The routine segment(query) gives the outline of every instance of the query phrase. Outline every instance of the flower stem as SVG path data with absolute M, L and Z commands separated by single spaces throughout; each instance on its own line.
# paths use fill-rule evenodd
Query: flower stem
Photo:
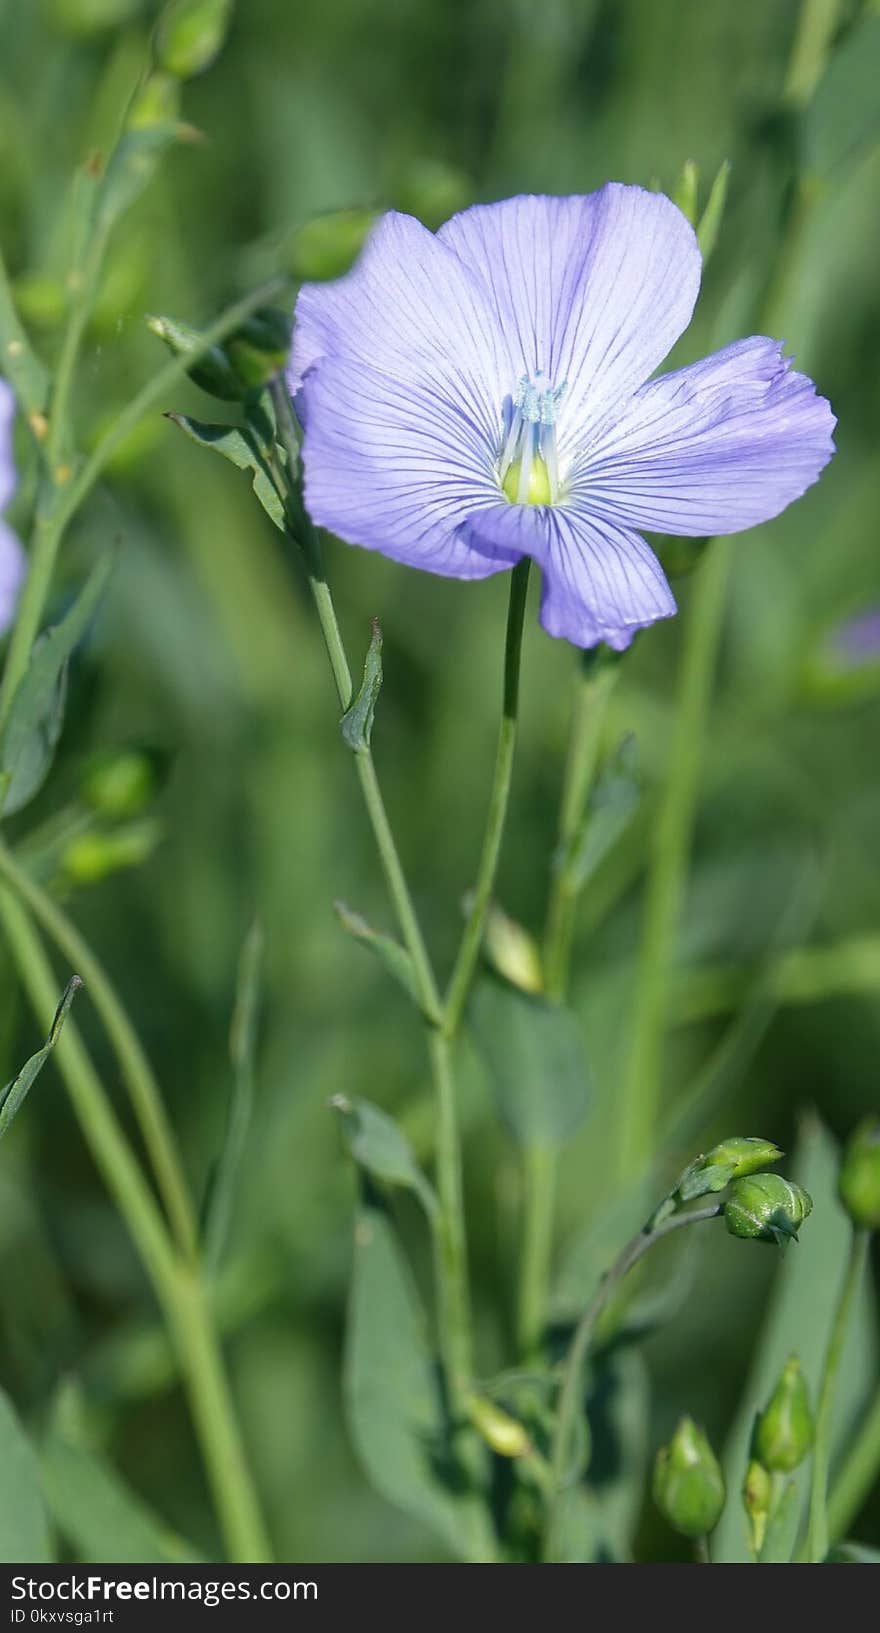
M 608 702 L 619 671 L 616 665 L 589 666 L 582 655 L 577 672 L 558 830 L 559 863 L 552 871 L 544 939 L 544 980 L 546 996 L 554 1003 L 563 1003 L 568 995 L 572 945 L 579 889 L 564 866 L 564 851 L 581 825 L 595 773 Z M 524 1210 L 517 1325 L 520 1355 L 529 1361 L 538 1354 L 544 1333 L 553 1244 L 553 1225 L 558 1163 L 557 1151 L 548 1145 L 527 1149 L 523 1158 Z
M 879 1390 L 854 1434 L 851 1446 L 834 1478 L 828 1502 L 828 1523 L 831 1543 L 837 1542 L 847 1531 L 873 1487 L 880 1470 L 880 1392 Z
M 852 1233 L 849 1255 L 834 1315 L 824 1362 L 816 1419 L 815 1441 L 812 1460 L 808 1538 L 809 1562 L 820 1563 L 825 1559 L 829 1547 L 828 1483 L 835 1388 L 853 1299 L 866 1263 L 869 1239 L 869 1231 L 856 1229 Z
M 105 970 L 80 933 L 48 893 L 21 868 L 6 846 L 0 840 L 0 877 L 4 878 L 54 942 L 62 956 L 80 973 L 113 1044 L 156 1178 L 156 1182 L 183 1255 L 191 1260 L 196 1257 L 198 1232 L 193 1206 L 160 1090 L 136 1032 Z
M 724 1204 L 717 1203 L 698 1209 L 673 1215 L 650 1230 L 644 1229 L 626 1245 L 604 1277 L 578 1323 L 565 1359 L 550 1458 L 551 1478 L 550 1506 L 547 1524 L 545 1558 L 551 1559 L 555 1548 L 559 1503 L 565 1489 L 575 1426 L 580 1411 L 583 1369 L 598 1322 L 610 1299 L 633 1266 L 659 1241 L 678 1229 L 713 1219 L 721 1214 Z
M 621 1183 L 627 1183 L 642 1170 L 650 1155 L 658 1112 L 665 1026 L 674 960 L 675 942 L 683 894 L 698 791 L 699 773 L 721 633 L 731 557 L 731 539 L 724 537 L 711 540 L 695 573 L 692 600 L 686 623 L 671 747 L 650 858 L 644 926 L 638 966 L 632 1044 L 623 1082 L 619 1130 L 618 1170 Z
M 502 714 L 487 821 L 473 898 L 444 1003 L 444 1032 L 452 1039 L 458 1032 L 479 955 L 499 859 L 510 793 L 517 728 L 522 639 L 531 560 L 525 556 L 511 572 L 505 647 Z
M 73 1021 L 69 1021 L 56 1046 L 56 1057 L 84 1136 L 109 1192 L 127 1226 L 177 1345 L 198 1436 L 230 1561 L 261 1562 L 271 1557 L 244 1451 L 203 1286 L 192 1268 L 179 1260 L 155 1200 L 119 1123 Z M 38 935 L 21 901 L 4 885 L 0 887 L 0 918 L 18 970 L 40 1024 L 48 1028 L 56 1008 L 57 988 L 55 977 Z

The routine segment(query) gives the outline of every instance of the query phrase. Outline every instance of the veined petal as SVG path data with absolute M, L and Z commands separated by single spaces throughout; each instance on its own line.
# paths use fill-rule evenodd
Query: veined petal
M 681 212 L 666 196 L 611 182 L 594 194 L 568 197 L 524 196 L 463 211 L 441 227 L 438 236 L 487 284 L 497 327 L 507 346 L 509 375 L 516 381 L 524 371 L 543 370 L 553 386 L 567 383 L 557 419 L 560 454 L 571 453 L 611 408 L 627 399 L 658 367 L 689 322 L 700 284 L 701 260 L 694 232 Z
M 499 505 L 469 516 L 462 532 L 473 548 L 529 555 L 540 565 L 543 575 L 541 622 L 547 633 L 585 648 L 604 642 L 618 650 L 626 648 L 638 630 L 675 613 L 676 604 L 657 558 L 636 532 L 610 519 L 592 516 L 569 506 L 546 507 Z
M 19 593 L 26 574 L 26 558 L 21 543 L 6 523 L 0 520 L 0 634 L 4 633 L 13 621 Z
M 16 404 L 14 394 L 6 381 L 0 378 L 0 510 L 4 509 L 11 499 L 15 491 L 17 480 L 12 451 L 12 433 Z
M 350 359 L 323 360 L 309 375 L 303 387 L 307 400 L 303 449 L 306 506 L 313 520 L 353 544 L 372 548 L 393 559 L 446 576 L 480 579 L 514 564 L 519 557 L 502 549 L 474 551 L 458 530 L 471 511 L 496 504 L 500 494 L 493 470 L 493 450 L 467 402 L 449 395 L 446 387 L 429 375 L 422 381 L 389 377 Z
M 836 421 L 829 405 L 806 376 L 792 370 L 779 342 L 760 336 L 735 343 L 696 364 L 644 385 L 623 412 L 601 429 L 585 451 L 572 490 L 578 504 L 652 530 L 683 535 L 733 533 L 773 518 L 815 481 L 834 452 L 832 433 Z
M 399 382 L 436 383 L 465 404 L 488 438 L 496 442 L 500 434 L 502 402 L 512 383 L 503 367 L 504 354 L 485 287 L 446 245 L 411 216 L 389 212 L 376 224 L 354 269 L 343 278 L 323 284 L 306 284 L 297 299 L 289 383 L 295 395 L 303 388 L 305 417 L 311 411 L 306 379 L 322 359 L 350 360 Z

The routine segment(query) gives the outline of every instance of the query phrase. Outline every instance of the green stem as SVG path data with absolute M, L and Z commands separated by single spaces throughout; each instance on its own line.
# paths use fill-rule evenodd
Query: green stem
M 722 1214 L 723 1204 L 717 1203 L 692 1211 L 673 1215 L 650 1230 L 644 1229 L 626 1245 L 602 1280 L 592 1300 L 585 1310 L 577 1326 L 566 1356 L 551 1449 L 551 1494 L 546 1537 L 547 1557 L 551 1558 L 555 1547 L 559 1504 L 567 1483 L 575 1426 L 582 1407 L 581 1396 L 584 1364 L 599 1320 L 610 1299 L 633 1266 L 659 1241 L 678 1229 L 712 1219 Z
M 511 572 L 505 648 L 502 713 L 487 821 L 473 898 L 444 1003 L 444 1030 L 450 1038 L 458 1033 L 480 951 L 499 860 L 510 793 L 517 728 L 522 639 L 531 560 L 525 556 Z
M 104 471 L 106 464 L 142 418 L 174 388 L 200 356 L 238 327 L 243 320 L 262 305 L 270 304 L 287 286 L 287 279 L 275 278 L 229 308 L 202 335 L 198 346 L 184 357 L 172 358 L 119 413 L 115 420 L 79 471 L 45 498 L 38 518 L 29 563 L 28 576 L 19 602 L 0 690 L 0 727 L 5 722 L 16 691 L 28 665 L 31 649 L 38 634 L 61 542 L 67 526 Z
M 14 301 L 4 258 L 0 249 L 0 368 L 12 385 L 18 402 L 26 414 L 31 430 L 39 444 L 43 445 L 47 430 L 45 409 L 49 388 L 48 371 L 33 351 L 26 333 L 20 321 Z
M 830 1540 L 834 1543 L 844 1537 L 873 1488 L 880 1470 L 880 1390 L 854 1433 L 851 1446 L 834 1478 L 828 1503 L 828 1521 Z
M 561 1002 L 567 995 L 576 908 L 579 892 L 564 864 L 565 851 L 581 827 L 591 786 L 594 779 L 609 700 L 619 672 L 619 666 L 610 664 L 587 668 L 581 663 L 578 669 L 562 794 L 558 835 L 558 862 L 552 873 L 544 940 L 545 990 L 552 1001 Z
M 181 1250 L 186 1257 L 194 1260 L 198 1249 L 198 1226 L 160 1090 L 139 1039 L 106 972 L 80 933 L 46 891 L 20 867 L 13 856 L 0 840 L 0 877 L 5 879 L 43 927 L 60 952 L 83 979 L 115 1050 L 161 1194 Z
M 722 625 L 731 557 L 731 539 L 724 537 L 711 541 L 694 575 L 692 602 L 686 623 L 673 730 L 664 790 L 654 831 L 636 989 L 632 1042 L 622 1087 L 618 1163 L 620 1181 L 625 1184 L 641 1171 L 650 1156 L 658 1112 L 665 1022 L 674 964 L 675 944 L 693 828 L 702 754 Z
M 69 455 L 72 444 L 68 423 L 70 402 L 81 346 L 94 304 L 109 237 L 109 230 L 105 229 L 92 237 L 83 268 L 74 268 L 71 277 L 71 295 L 69 311 L 56 368 L 49 409 L 49 426 L 46 447 L 47 464 L 54 480 L 60 479 L 57 469 L 58 462 Z
M 524 1206 L 517 1314 L 518 1351 L 525 1365 L 529 1365 L 539 1357 L 543 1342 L 552 1256 L 558 1155 L 554 1146 L 530 1145 L 523 1151 L 523 1171 Z
M 704 1535 L 696 1538 L 694 1544 L 695 1562 L 703 1564 L 711 1564 L 711 1558 L 709 1536 Z
M 68 1022 L 56 1046 L 56 1058 L 85 1138 L 109 1192 L 130 1233 L 177 1344 L 201 1448 L 230 1559 L 236 1562 L 260 1562 L 270 1557 L 206 1299 L 191 1270 L 179 1262 L 155 1200 L 111 1106 L 73 1021 Z M 57 982 L 41 942 L 20 900 L 5 886 L 0 887 L 0 916 L 11 952 L 40 1024 L 48 1030 L 57 1004 Z
M 811 1477 L 808 1544 L 809 1562 L 820 1563 L 825 1559 L 829 1547 L 828 1487 L 835 1388 L 853 1299 L 866 1263 L 869 1239 L 869 1231 L 854 1229 L 852 1235 L 849 1255 L 834 1315 L 824 1362 L 817 1411 Z

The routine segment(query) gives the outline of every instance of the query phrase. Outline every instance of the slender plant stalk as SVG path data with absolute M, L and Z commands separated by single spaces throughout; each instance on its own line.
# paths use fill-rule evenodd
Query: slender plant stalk
M 702 1564 L 711 1564 L 710 1540 L 708 1536 L 704 1535 L 695 1539 L 694 1546 L 695 1562 Z
M 122 410 L 82 467 L 63 484 L 46 488 L 42 496 L 29 561 L 28 575 L 19 601 L 0 689 L 0 727 L 5 722 L 18 686 L 27 667 L 32 647 L 40 628 L 60 545 L 67 527 L 102 474 L 112 456 L 144 416 L 164 400 L 198 358 L 239 326 L 253 311 L 277 298 L 289 286 L 285 278 L 275 278 L 227 309 L 218 320 L 203 332 L 199 345 L 185 357 L 172 358 Z
M 579 890 L 564 865 L 565 850 L 580 828 L 595 775 L 608 701 L 619 673 L 616 665 L 595 666 L 582 656 L 577 669 L 558 830 L 558 860 L 552 871 L 544 938 L 544 987 L 550 1001 L 562 1004 L 568 995 L 573 937 Z M 559 1157 L 554 1147 L 537 1146 L 523 1153 L 524 1212 L 517 1313 L 518 1346 L 521 1356 L 530 1361 L 539 1353 L 545 1328 L 553 1242 L 553 1228 Z
M 552 1559 L 555 1546 L 559 1503 L 566 1487 L 575 1427 L 581 1408 L 581 1395 L 584 1365 L 598 1322 L 610 1299 L 633 1266 L 659 1241 L 678 1229 L 719 1217 L 724 1204 L 716 1203 L 699 1209 L 673 1215 L 650 1230 L 643 1230 L 627 1244 L 604 1277 L 578 1323 L 566 1356 L 551 1449 L 550 1466 L 551 1474 L 545 1557 Z
M 852 1234 L 849 1255 L 834 1315 L 824 1362 L 817 1411 L 811 1474 L 808 1545 L 810 1563 L 820 1563 L 825 1559 L 829 1544 L 828 1485 L 835 1390 L 852 1303 L 866 1264 L 869 1239 L 869 1231 L 856 1229 Z
M 183 1256 L 194 1260 L 198 1249 L 198 1228 L 193 1206 L 159 1087 L 134 1027 L 101 963 L 66 914 L 20 866 L 5 845 L 0 840 L 0 873 L 37 920 L 66 960 L 81 976 L 113 1044 L 154 1172 L 158 1188 Z
M 132 1237 L 176 1343 L 204 1461 L 230 1560 L 237 1562 L 263 1562 L 271 1557 L 239 1432 L 205 1292 L 193 1269 L 179 1260 L 155 1200 L 119 1123 L 74 1023 L 69 1021 L 56 1046 L 56 1057 L 84 1136 L 109 1192 Z M 38 935 L 21 901 L 5 885 L 0 885 L 0 917 L 17 968 L 40 1024 L 48 1028 L 56 1008 L 57 982 Z
M 487 821 L 472 902 L 453 969 L 444 1006 L 444 1032 L 453 1038 L 459 1029 L 479 955 L 498 865 L 510 793 L 517 729 L 522 639 L 531 560 L 525 556 L 511 572 L 505 648 L 502 713 Z
M 692 603 L 686 620 L 672 740 L 663 795 L 653 836 L 642 939 L 638 966 L 632 1043 L 623 1081 L 619 1128 L 618 1172 L 621 1183 L 628 1183 L 644 1166 L 650 1156 L 657 1119 L 666 1011 L 672 984 L 675 940 L 687 870 L 702 752 L 722 624 L 732 547 L 727 537 L 711 541 L 694 575 Z
M 827 1509 L 829 1534 L 832 1545 L 844 1536 L 874 1486 L 880 1472 L 880 1389 L 855 1432 L 849 1449 L 832 1483 Z

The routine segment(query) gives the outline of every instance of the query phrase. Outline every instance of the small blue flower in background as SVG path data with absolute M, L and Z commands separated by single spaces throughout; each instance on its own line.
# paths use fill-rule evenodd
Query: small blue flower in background
M 542 624 L 547 632 L 585 648 L 600 642 L 625 649 L 636 631 L 677 610 L 665 575 L 639 530 L 694 536 L 736 532 L 774 517 L 814 482 L 833 452 L 834 416 L 809 379 L 791 369 L 779 343 L 761 336 L 743 340 L 688 368 L 649 380 L 689 323 L 700 285 L 701 259 L 694 232 L 679 209 L 662 195 L 613 183 L 586 197 L 526 196 L 463 211 L 433 234 L 411 217 L 391 212 L 378 222 L 355 269 L 335 283 L 305 286 L 298 297 L 290 382 L 304 430 L 305 497 L 312 519 L 348 541 L 433 573 L 473 580 L 509 568 L 527 554 L 543 572 Z
M 26 566 L 24 553 L 17 537 L 2 519 L 2 514 L 14 494 L 17 482 L 12 450 L 12 431 L 16 405 L 13 393 L 5 381 L 0 378 L 0 635 L 6 630 L 12 621 Z
M 841 666 L 854 668 L 880 662 L 880 605 L 875 605 L 856 614 L 837 627 L 828 643 L 831 655 Z

